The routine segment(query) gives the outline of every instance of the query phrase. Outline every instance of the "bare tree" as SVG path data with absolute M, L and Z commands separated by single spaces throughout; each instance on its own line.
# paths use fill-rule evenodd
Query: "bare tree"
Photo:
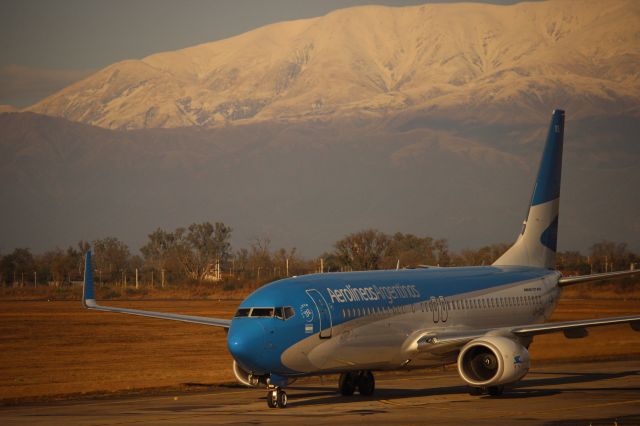
M 152 269 L 158 273 L 162 284 L 163 288 L 165 284 L 165 271 L 172 266 L 172 263 L 176 263 L 177 255 L 177 241 L 176 234 L 167 232 L 158 227 L 154 232 L 148 235 L 149 240 L 147 244 L 143 246 L 140 250 L 144 258 L 145 263 Z
M 188 230 L 181 228 L 176 229 L 175 234 L 177 256 L 187 276 L 195 280 L 202 281 L 208 276 L 212 274 L 217 262 L 225 265 L 231 254 L 231 246 L 229 242 L 232 229 L 220 222 L 213 224 L 207 222 L 200 224 L 195 223 L 189 226 Z
M 590 247 L 591 263 L 595 271 L 603 272 L 626 269 L 635 260 L 635 256 L 628 249 L 627 243 L 619 243 L 605 240 L 595 244 Z
M 351 234 L 335 243 L 336 255 L 342 265 L 347 268 L 354 270 L 368 270 L 379 269 L 381 265 L 381 260 L 389 245 L 389 237 L 381 232 L 373 229 L 370 229 Z
M 123 242 L 114 237 L 105 237 L 107 238 L 94 240 L 92 244 L 94 249 L 94 265 L 100 276 L 105 279 L 113 281 L 118 281 L 126 271 L 130 254 L 128 246 Z
M 399 260 L 400 266 L 407 266 L 414 267 L 420 265 L 434 265 L 437 261 L 434 252 L 433 238 L 429 237 L 418 237 L 412 234 L 396 233 L 390 240 L 388 248 L 385 255 L 384 264 L 384 268 L 395 268 Z

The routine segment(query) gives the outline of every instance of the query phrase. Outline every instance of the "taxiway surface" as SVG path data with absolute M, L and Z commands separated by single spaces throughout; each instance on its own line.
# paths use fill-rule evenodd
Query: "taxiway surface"
M 343 397 L 338 394 L 333 380 L 308 379 L 287 389 L 290 404 L 284 409 L 268 409 L 264 389 L 218 388 L 208 392 L 151 396 L 85 399 L 73 401 L 42 403 L 0 408 L 0 425 L 90 425 L 165 424 L 193 425 L 208 424 L 351 424 L 358 421 L 373 424 L 488 424 L 611 425 L 640 425 L 640 360 L 627 361 L 576 363 L 536 367 L 517 387 L 500 397 L 470 396 L 454 368 L 441 372 L 405 372 L 377 375 L 376 393 L 371 397 Z

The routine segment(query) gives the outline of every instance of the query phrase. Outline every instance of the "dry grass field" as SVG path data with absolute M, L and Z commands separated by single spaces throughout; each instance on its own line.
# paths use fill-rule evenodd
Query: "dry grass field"
M 4 404 L 46 398 L 68 398 L 84 394 L 122 392 L 167 388 L 199 388 L 193 384 L 209 385 L 235 382 L 231 367 L 232 360 L 226 349 L 225 331 L 218 328 L 83 310 L 79 301 L 5 301 L 0 301 L 0 399 Z M 537 337 L 531 348 L 532 357 L 536 363 L 559 361 L 640 357 L 640 335 L 626 325 L 592 329 L 587 339 L 568 340 L 562 334 Z M 552 319 L 557 321 L 586 318 L 640 314 L 639 299 L 594 299 L 562 299 Z M 143 309 L 230 318 L 240 300 L 199 300 L 195 301 L 173 300 L 149 300 L 145 301 L 113 302 L 109 304 Z

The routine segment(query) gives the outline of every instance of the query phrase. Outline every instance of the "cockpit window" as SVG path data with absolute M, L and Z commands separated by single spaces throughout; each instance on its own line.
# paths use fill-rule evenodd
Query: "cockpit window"
M 285 307 L 283 308 L 284 312 L 284 318 L 287 319 L 291 318 L 295 316 L 295 310 L 291 307 Z
M 235 317 L 260 317 L 264 318 L 269 317 L 274 317 L 282 320 L 286 320 L 294 316 L 295 316 L 295 310 L 291 307 L 278 307 L 274 308 L 241 308 L 236 311 Z
M 295 310 L 291 307 L 279 307 L 275 308 L 275 317 L 284 320 L 291 318 L 295 315 Z
M 274 314 L 274 308 L 253 308 L 253 309 L 251 313 L 251 317 L 272 317 Z

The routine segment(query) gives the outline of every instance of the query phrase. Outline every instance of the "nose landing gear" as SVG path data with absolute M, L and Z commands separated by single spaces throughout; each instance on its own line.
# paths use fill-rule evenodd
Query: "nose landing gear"
M 267 392 L 267 404 L 269 408 L 286 408 L 288 400 L 286 392 L 278 387 L 269 388 Z

